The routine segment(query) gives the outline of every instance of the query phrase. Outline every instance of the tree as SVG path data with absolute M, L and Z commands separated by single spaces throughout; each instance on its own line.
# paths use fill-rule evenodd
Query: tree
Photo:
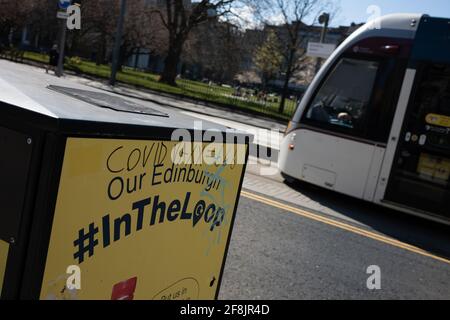
M 182 60 L 200 67 L 196 68 L 197 76 L 205 77 L 211 80 L 223 83 L 231 83 L 234 79 L 240 68 L 242 59 L 242 45 L 243 35 L 237 26 L 228 22 L 214 20 L 197 27 L 190 35 L 183 51 Z
M 119 13 L 119 6 L 118 1 L 102 0 L 78 0 L 81 4 L 82 28 L 78 31 L 69 33 L 68 38 L 69 48 L 68 52 L 71 54 L 79 54 L 84 51 L 87 46 L 88 51 L 96 51 L 96 62 L 99 66 L 107 61 L 107 49 L 112 41 L 116 27 L 117 17 Z
M 279 108 L 279 113 L 284 113 L 285 103 L 289 93 L 289 84 L 294 74 L 302 70 L 305 66 L 306 50 L 304 49 L 306 46 L 305 39 L 302 35 L 301 30 L 309 27 L 305 22 L 309 20 L 315 23 L 318 17 L 323 11 L 327 11 L 333 14 L 338 12 L 330 0 L 258 0 L 257 6 L 260 19 L 267 25 L 273 24 L 268 17 L 276 17 L 280 19 L 279 23 L 276 27 L 276 34 L 283 46 L 282 53 L 284 60 L 282 70 L 284 77 L 284 81 L 281 100 Z
M 42 6 L 45 2 L 41 2 L 30 0 L 23 0 L 19 6 L 17 1 L 11 0 L 0 0 L 0 36 L 4 37 L 8 37 L 10 33 L 21 29 L 27 25 L 32 23 L 36 21 L 36 12 L 38 8 Z
M 192 30 L 199 25 L 209 20 L 216 19 L 229 13 L 231 6 L 236 0 L 203 0 L 192 3 L 188 0 L 165 0 L 163 1 L 156 1 L 153 11 L 158 15 L 162 23 L 167 30 L 168 34 L 167 52 L 165 60 L 165 65 L 160 80 L 162 82 L 171 85 L 176 85 L 177 70 L 183 50 L 183 46 Z
M 280 49 L 282 49 L 277 36 L 274 31 L 270 31 L 267 36 L 265 42 L 259 47 L 256 50 L 254 58 L 254 63 L 261 75 L 261 78 L 264 89 L 267 85 L 267 82 L 273 79 L 279 72 L 283 62 L 283 56 Z
M 153 15 L 152 7 L 149 7 L 146 0 L 133 0 L 127 2 L 127 15 L 124 26 L 124 30 L 121 48 L 119 63 L 121 67 L 133 54 L 139 54 L 140 49 L 145 48 L 150 53 L 159 53 L 161 47 L 165 45 L 166 41 L 167 35 L 161 22 L 158 18 Z
M 41 1 L 35 1 L 35 3 L 38 3 L 33 10 L 33 15 L 30 17 L 31 23 L 28 20 L 28 24 L 33 31 L 37 38 L 35 44 L 44 43 L 49 47 L 57 40 L 53 37 L 60 32 L 60 26 L 61 20 L 56 18 L 57 4 L 52 0 L 43 0 Z
M 97 64 L 105 64 L 108 60 L 108 51 L 114 42 L 117 29 L 117 22 L 120 10 L 119 1 L 103 0 L 84 0 L 81 4 L 83 21 L 82 29 L 76 32 L 72 32 L 73 36 L 69 40 L 72 44 L 70 52 L 74 53 L 84 49 L 92 50 L 92 47 L 96 49 L 96 60 Z M 152 7 L 148 5 L 148 0 L 135 0 L 127 2 L 126 14 L 120 51 L 119 64 L 119 68 L 134 54 L 139 53 L 139 49 L 144 48 L 148 51 L 155 52 L 163 45 L 166 35 L 161 33 L 164 31 L 161 22 L 153 16 Z M 91 46 L 86 49 L 86 42 Z

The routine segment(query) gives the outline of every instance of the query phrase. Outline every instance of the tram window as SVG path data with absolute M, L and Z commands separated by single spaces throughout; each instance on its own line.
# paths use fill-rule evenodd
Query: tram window
M 321 87 L 315 97 L 306 114 L 306 119 L 328 127 L 349 130 L 356 135 L 360 135 L 364 133 L 365 122 L 379 66 L 379 62 L 344 58 L 341 60 L 333 70 Z
M 371 111 L 368 115 L 367 132 L 368 139 L 383 143 L 387 143 L 391 129 L 396 108 L 398 101 L 408 61 L 394 57 L 393 58 L 382 60 L 380 66 L 371 103 Z
M 424 79 L 418 88 L 418 94 L 415 103 L 415 111 L 413 115 L 416 119 L 425 119 L 427 114 L 432 113 L 445 116 L 450 116 L 450 65 L 428 64 L 424 69 Z

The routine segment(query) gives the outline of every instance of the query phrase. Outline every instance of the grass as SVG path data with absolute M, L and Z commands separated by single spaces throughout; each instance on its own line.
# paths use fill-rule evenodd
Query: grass
M 48 63 L 49 59 L 48 55 L 38 53 L 30 52 L 25 52 L 24 55 L 24 59 L 30 60 L 43 63 Z
M 201 82 L 184 79 L 177 79 L 177 86 L 172 86 L 158 82 L 159 75 L 134 70 L 130 68 L 125 67 L 117 75 L 117 81 L 128 84 L 170 94 L 183 96 L 229 106 L 244 110 L 249 110 L 258 113 L 282 119 L 289 120 L 295 109 L 295 101 L 289 99 L 286 103 L 285 113 L 281 116 L 278 112 L 278 103 L 274 101 L 264 103 L 255 97 L 248 99 L 244 99 L 233 96 L 235 89 L 221 86 L 215 84 L 211 85 Z M 65 68 L 79 73 L 101 78 L 108 79 L 111 71 L 109 65 L 98 65 L 89 61 L 77 59 L 66 59 Z M 49 55 L 31 52 L 24 52 L 24 59 L 41 63 L 48 63 L 49 59 Z

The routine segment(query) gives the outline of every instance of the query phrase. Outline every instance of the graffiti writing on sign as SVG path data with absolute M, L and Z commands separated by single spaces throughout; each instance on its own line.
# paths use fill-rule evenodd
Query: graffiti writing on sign
M 220 227 L 230 222 L 227 215 L 231 208 L 226 204 L 225 197 L 227 182 L 222 175 L 227 164 L 205 166 L 201 164 L 174 164 L 171 159 L 170 145 L 164 142 L 154 142 L 138 148 L 129 148 L 119 145 L 109 152 L 105 160 L 105 169 L 109 172 L 111 177 L 105 186 L 105 195 L 112 204 L 121 201 L 127 201 L 128 197 L 139 195 L 139 201 L 130 201 L 127 211 L 118 213 L 104 212 L 101 221 L 93 222 L 86 227 L 79 230 L 77 237 L 73 243 L 75 250 L 73 257 L 80 263 L 84 262 L 86 258 L 94 255 L 96 247 L 100 246 L 106 248 L 134 233 L 148 230 L 162 224 L 171 223 L 186 223 L 195 228 L 202 224 L 207 224 L 207 232 L 212 233 L 219 230 L 218 235 L 213 237 L 212 243 L 220 241 Z M 163 185 L 182 186 L 182 196 L 155 193 Z M 193 185 L 199 186 L 202 191 L 198 194 L 192 194 Z

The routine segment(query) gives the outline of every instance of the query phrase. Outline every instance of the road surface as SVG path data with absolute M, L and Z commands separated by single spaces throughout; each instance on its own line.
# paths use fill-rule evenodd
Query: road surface
M 289 187 L 277 181 L 256 176 L 248 173 L 240 202 L 224 275 L 220 299 L 450 299 L 450 235 L 449 228 L 333 193 L 304 185 Z M 370 266 L 378 266 L 381 274 L 381 290 L 368 290 L 367 281 L 371 274 L 366 273 Z

